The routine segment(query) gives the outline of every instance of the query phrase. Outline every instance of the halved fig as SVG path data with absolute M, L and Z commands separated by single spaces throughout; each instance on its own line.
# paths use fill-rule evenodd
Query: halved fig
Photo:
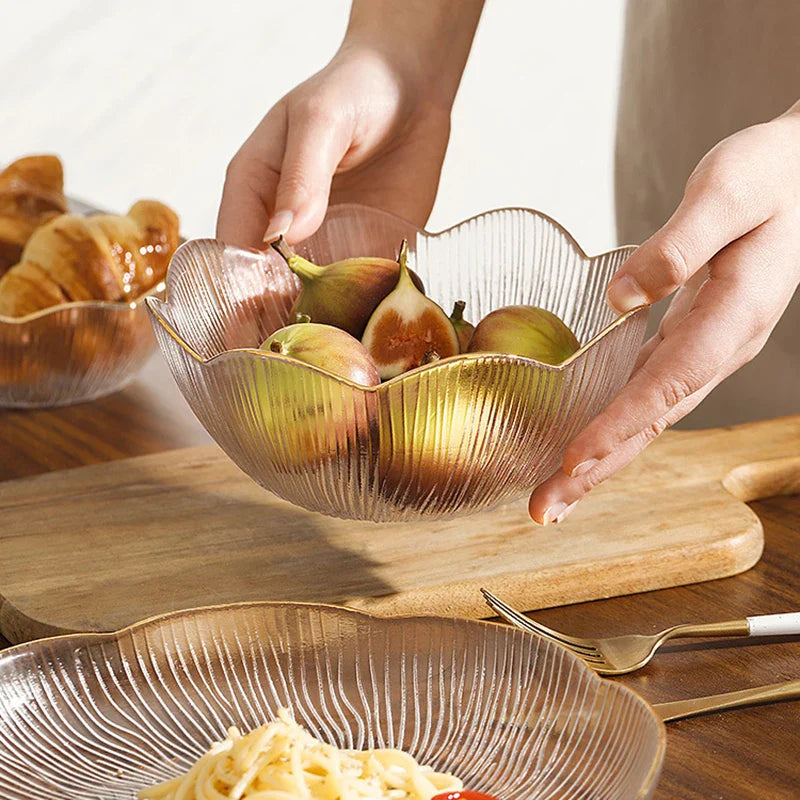
M 296 254 L 281 237 L 271 244 L 302 282 L 302 288 L 291 309 L 290 318 L 299 313 L 307 314 L 316 323 L 332 325 L 346 331 L 357 338 L 361 338 L 367 323 L 377 306 L 392 290 L 398 282 L 399 268 L 397 261 L 376 257 L 362 257 L 345 259 L 326 266 L 319 266 Z M 420 290 L 424 291 L 421 280 L 413 274 L 412 279 Z
M 458 354 L 460 349 L 456 332 L 450 320 L 440 306 L 423 294 L 413 281 L 407 263 L 407 243 L 404 239 L 399 256 L 399 276 L 396 287 L 377 307 L 368 321 L 361 341 L 376 363 L 381 379 L 389 379 L 425 363 L 431 352 L 442 358 Z

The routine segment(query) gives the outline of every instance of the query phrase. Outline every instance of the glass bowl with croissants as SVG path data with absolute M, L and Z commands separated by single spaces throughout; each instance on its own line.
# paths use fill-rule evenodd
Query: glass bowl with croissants
M 55 155 L 37 155 L 20 158 L 0 172 L 0 406 L 24 408 L 60 406 L 94 399 L 118 390 L 134 378 L 157 347 L 142 299 L 162 293 L 167 265 L 179 242 L 179 217 L 167 206 L 154 200 L 138 200 L 125 215 L 91 213 L 89 208 L 67 200 L 64 193 L 62 164 Z

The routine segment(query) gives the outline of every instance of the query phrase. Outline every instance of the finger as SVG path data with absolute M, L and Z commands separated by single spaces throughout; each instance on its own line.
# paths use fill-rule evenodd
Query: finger
M 725 172 L 709 167 L 689 181 L 682 201 L 668 222 L 631 255 L 612 278 L 607 291 L 608 303 L 620 314 L 643 304 L 650 304 L 669 295 L 683 284 L 724 247 L 765 222 L 772 214 L 772 206 L 759 195 L 743 197 L 745 190 L 724 177 Z
M 286 134 L 286 115 L 284 107 L 279 104 L 266 115 L 230 162 L 227 170 L 217 222 L 217 237 L 225 242 L 243 247 L 262 247 L 264 233 L 273 207 L 284 150 Z
M 558 471 L 532 493 L 529 502 L 529 513 L 534 522 L 543 525 L 561 523 L 589 491 L 626 466 L 654 440 L 641 431 L 639 434 L 624 442 L 614 451 L 588 471 L 574 477 L 567 473 L 562 469 Z M 665 427 L 691 411 L 705 398 L 712 388 L 709 384 L 671 410 L 670 419 L 662 421 Z
M 770 228 L 763 226 L 724 250 L 712 263 L 712 277 L 702 285 L 691 308 L 679 325 L 654 348 L 647 362 L 643 364 L 615 399 L 568 447 L 563 462 L 565 471 L 573 475 L 588 469 L 614 451 L 623 442 L 643 431 L 652 439 L 663 430 L 664 420 L 671 409 L 709 384 L 713 386 L 752 355 L 752 341 L 765 336 L 791 297 L 791 275 L 779 269 L 769 282 L 762 278 L 773 263 L 780 263 L 780 256 L 771 253 L 768 244 Z M 785 238 L 785 232 L 776 238 Z
M 634 374 L 649 358 L 659 343 L 677 327 L 692 307 L 699 289 L 708 278 L 708 270 L 704 267 L 696 272 L 685 285 L 678 290 L 661 320 L 657 333 L 650 338 L 641 348 L 634 367 Z
M 326 212 L 332 179 L 339 165 L 352 143 L 354 131 L 353 122 L 319 106 L 305 104 L 289 112 L 286 150 L 282 162 L 275 200 L 275 209 L 266 232 L 261 231 L 265 242 L 284 234 L 291 243 L 307 238 L 320 226 Z

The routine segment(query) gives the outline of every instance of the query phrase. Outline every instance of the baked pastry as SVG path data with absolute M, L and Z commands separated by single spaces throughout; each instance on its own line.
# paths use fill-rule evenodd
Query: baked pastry
M 54 217 L 66 212 L 67 205 L 63 190 L 63 169 L 59 159 L 52 155 L 36 155 L 22 158 L 12 163 L 0 173 L 0 275 L 20 260 L 24 246 L 36 228 Z
M 143 200 L 134 204 L 126 216 L 112 215 L 83 216 L 64 214 L 38 228 L 25 246 L 20 262 L 7 271 L 0 281 L 0 316 L 20 317 L 57 304 L 88 300 L 117 301 L 137 298 L 164 278 L 168 263 L 178 244 L 179 218 L 170 208 L 157 201 Z

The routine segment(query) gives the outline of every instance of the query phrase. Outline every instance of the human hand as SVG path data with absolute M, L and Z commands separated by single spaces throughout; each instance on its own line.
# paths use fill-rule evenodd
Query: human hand
M 701 160 L 688 181 L 683 200 L 669 221 L 626 260 L 609 284 L 608 301 L 620 313 L 658 300 L 678 289 L 656 335 L 644 344 L 631 379 L 609 406 L 569 444 L 560 469 L 532 493 L 528 509 L 533 520 L 543 524 L 563 520 L 585 493 L 626 465 L 669 426 L 693 410 L 712 389 L 760 351 L 800 284 L 800 104 L 776 120 L 748 128 L 722 141 Z
M 368 0 L 355 0 L 347 35 L 338 53 L 325 68 L 290 92 L 270 110 L 231 161 L 227 172 L 217 224 L 217 236 L 229 243 L 256 248 L 283 233 L 291 243 L 307 238 L 319 227 L 329 202 L 357 202 L 390 211 L 423 226 L 433 206 L 450 130 L 450 111 L 481 10 L 482 0 L 473 0 L 463 5 L 457 0 L 387 0 L 377 5 Z

